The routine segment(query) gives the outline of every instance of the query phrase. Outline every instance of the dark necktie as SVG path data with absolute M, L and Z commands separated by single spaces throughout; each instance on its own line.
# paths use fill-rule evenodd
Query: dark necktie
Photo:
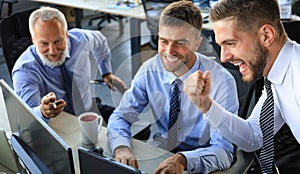
M 171 95 L 170 106 L 169 114 L 168 133 L 168 150 L 170 150 L 174 149 L 177 145 L 177 124 L 175 124 L 177 120 L 180 111 L 179 94 L 180 92 L 176 81 L 175 80 L 172 84 L 172 88 L 173 88 Z
M 267 98 L 263 104 L 260 116 L 260 125 L 263 136 L 263 144 L 262 149 L 261 149 L 259 158 L 261 163 L 262 171 L 262 173 L 268 173 L 273 174 L 274 164 L 274 112 L 274 101 L 272 92 L 271 87 L 271 83 L 266 77 L 265 79 L 265 86 L 267 93 Z
M 65 63 L 61 66 L 61 70 L 63 79 L 64 86 L 66 91 L 66 95 L 69 101 L 69 103 L 67 103 L 69 110 L 68 112 L 72 114 L 74 114 L 74 108 L 72 100 L 73 100 L 72 93 L 73 93 L 72 91 L 73 77 L 73 73 L 67 68 Z

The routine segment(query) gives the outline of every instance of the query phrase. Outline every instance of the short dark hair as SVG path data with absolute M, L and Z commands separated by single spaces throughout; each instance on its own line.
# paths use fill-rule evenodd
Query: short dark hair
M 250 32 L 256 31 L 259 28 L 265 24 L 272 25 L 275 29 L 279 37 L 282 37 L 282 35 L 285 35 L 282 23 L 281 24 L 279 8 L 277 0 L 221 0 L 214 5 L 210 11 L 210 20 L 213 22 L 224 19 L 232 17 L 237 21 L 237 29 L 241 31 Z
M 200 33 L 202 29 L 202 17 L 200 9 L 193 4 L 193 2 L 189 1 L 177 1 L 179 2 L 174 2 L 167 6 L 163 11 L 161 15 L 160 22 L 160 24 L 164 25 L 173 26 L 180 26 L 184 24 L 188 24 L 194 28 Z

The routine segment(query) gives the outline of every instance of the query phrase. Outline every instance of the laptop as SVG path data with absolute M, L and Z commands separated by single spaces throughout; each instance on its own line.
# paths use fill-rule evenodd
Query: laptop
M 22 167 L 20 165 L 17 161 L 17 158 L 10 145 L 7 138 L 6 134 L 4 130 L 0 128 L 0 164 L 9 169 L 15 173 L 20 173 L 18 172 L 22 171 Z
M 74 174 L 75 172 L 72 151 L 71 147 L 46 123 L 40 118 L 35 116 L 32 110 L 15 92 L 4 80 L 0 79 L 0 93 L 1 91 L 0 100 L 0 104 L 5 106 L 4 111 L 5 115 L 1 110 L 0 114 L 0 118 L 8 117 L 5 119 L 8 120 L 10 129 L 12 135 L 14 135 L 15 145 L 24 144 L 24 148 L 27 145 L 26 149 L 30 149 L 36 157 L 31 160 L 40 159 L 37 161 L 42 161 L 52 173 L 67 173 Z M 31 158 L 32 157 L 25 154 L 27 153 L 19 153 L 14 149 L 16 153 L 23 163 L 27 161 L 27 157 Z M 21 149 L 19 152 L 25 152 L 22 150 L 23 146 L 15 146 L 16 148 Z M 29 171 L 31 166 L 25 166 Z
M 109 158 L 97 153 L 88 150 L 83 148 L 78 148 L 78 154 L 81 174 L 99 174 L 97 173 L 106 174 L 144 174 L 146 173 L 142 171 L 122 163 L 121 163 Z

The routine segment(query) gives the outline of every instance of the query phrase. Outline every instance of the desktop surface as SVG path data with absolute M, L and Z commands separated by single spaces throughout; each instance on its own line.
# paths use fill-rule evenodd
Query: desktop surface
M 77 149 L 81 147 L 89 149 L 93 146 L 87 146 L 82 143 L 82 139 L 81 135 L 80 128 L 77 118 L 67 113 L 63 112 L 57 117 L 56 117 L 49 122 L 50 127 L 52 127 L 64 140 L 68 145 L 72 147 L 75 170 L 76 173 L 80 174 L 80 167 L 78 154 Z M 172 153 L 143 142 L 132 138 L 131 144 L 133 152 L 135 155 L 139 165 L 139 169 L 147 173 L 153 173 L 160 163 L 172 155 Z M 106 134 L 107 132 L 107 128 L 102 126 L 101 131 L 98 135 L 98 141 L 96 145 L 102 147 L 104 152 L 104 155 L 109 158 L 113 158 L 113 155 L 109 147 L 109 142 Z M 66 122 L 69 124 L 61 124 Z
M 132 8 L 127 9 L 111 8 L 111 6 L 118 4 L 118 0 L 32 0 L 30 1 L 41 2 L 46 3 L 59 5 L 76 8 L 80 9 L 84 9 L 88 10 L 97 11 L 114 15 L 118 15 L 126 17 L 131 17 L 135 18 L 144 19 L 145 17 L 142 5 L 138 5 Z

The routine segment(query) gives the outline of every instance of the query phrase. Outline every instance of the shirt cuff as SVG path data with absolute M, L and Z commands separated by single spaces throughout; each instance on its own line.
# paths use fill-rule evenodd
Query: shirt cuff
M 199 158 L 198 154 L 192 151 L 186 151 L 182 152 L 177 152 L 185 156 L 187 162 L 186 166 L 186 170 L 189 172 L 193 173 L 196 169 L 197 170 L 195 167 L 195 166 L 199 166 L 199 164 L 196 164 L 200 161 L 198 160 L 194 160 Z
M 102 74 L 106 74 L 112 72 L 112 68 L 111 63 L 109 57 L 108 57 L 104 59 L 99 66 L 100 73 Z
M 131 148 L 130 141 L 130 139 L 123 137 L 120 136 L 116 138 L 112 138 L 110 141 L 110 145 L 113 155 L 115 150 L 115 149 L 120 146 L 126 146 L 130 148 Z
M 36 116 L 40 118 L 48 124 L 50 121 L 50 119 L 49 118 L 45 118 L 42 114 L 41 110 L 40 105 L 35 107 L 34 106 L 33 111 L 35 115 Z
M 214 101 L 213 101 L 210 108 L 206 114 L 202 114 L 204 115 L 204 119 L 208 121 L 212 127 L 213 126 L 214 128 L 218 128 L 222 122 L 224 114 L 224 108 L 219 105 L 219 104 Z

